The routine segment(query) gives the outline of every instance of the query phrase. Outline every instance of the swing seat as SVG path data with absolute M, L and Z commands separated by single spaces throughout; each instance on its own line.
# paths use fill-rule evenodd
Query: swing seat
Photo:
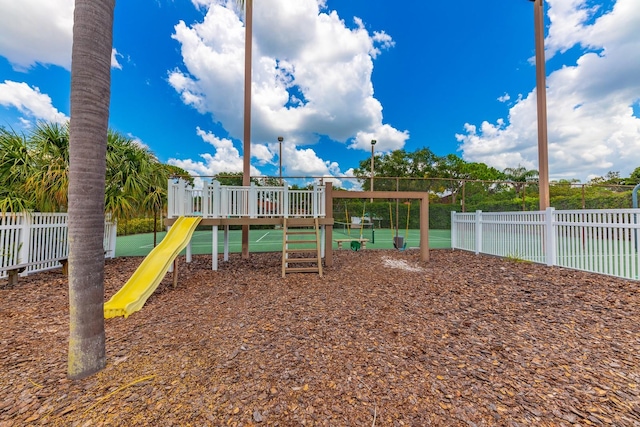
M 406 242 L 404 242 L 404 238 L 401 236 L 397 236 L 399 237 L 394 237 L 393 241 L 393 245 L 395 249 L 399 249 L 401 250 L 405 248 L 406 246 Z
M 353 242 L 352 240 L 350 244 L 351 250 L 356 251 L 360 250 L 361 246 L 361 244 L 359 241 L 355 240 Z

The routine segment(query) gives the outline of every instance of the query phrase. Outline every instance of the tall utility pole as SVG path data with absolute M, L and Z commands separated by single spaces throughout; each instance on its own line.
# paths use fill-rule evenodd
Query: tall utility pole
M 370 191 L 374 191 L 374 147 L 377 142 L 374 138 L 371 141 L 371 162 L 370 187 Z M 371 198 L 369 202 L 373 203 L 373 198 Z
M 537 97 L 538 142 L 539 196 L 539 206 L 540 210 L 544 210 L 550 206 L 548 158 L 547 119 L 546 84 L 545 58 L 544 47 L 544 0 L 531 0 L 534 4 L 535 45 L 536 49 L 536 75 Z
M 282 143 L 284 138 L 282 136 L 278 136 L 277 139 L 279 143 L 279 177 L 281 187 L 283 185 L 282 174 Z
M 251 99 L 252 65 L 252 11 L 253 0 L 245 0 L 245 68 L 244 91 L 244 130 L 243 153 L 243 178 L 242 182 L 243 186 L 250 186 L 250 156 L 251 136 Z M 249 225 L 242 225 L 242 259 L 249 259 Z

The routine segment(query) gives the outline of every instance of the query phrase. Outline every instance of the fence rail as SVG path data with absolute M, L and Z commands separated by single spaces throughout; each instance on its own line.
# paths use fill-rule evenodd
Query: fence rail
M 488 213 L 480 211 L 473 213 L 451 213 L 452 248 L 506 257 L 512 257 L 537 263 L 541 263 L 636 280 L 640 280 L 640 253 L 638 249 L 640 233 L 639 209 L 587 210 L 557 211 L 552 207 L 545 211 Z
M 312 189 L 290 189 L 286 186 L 257 186 L 252 183 L 250 187 L 242 186 L 223 186 L 217 181 L 205 183 L 202 189 L 195 189 L 183 179 L 170 179 L 168 185 L 168 218 L 173 218 L 185 215 L 194 215 L 206 218 L 224 218 L 247 217 L 253 218 L 276 217 L 322 217 L 326 216 L 325 207 L 325 185 L 314 185 Z
M 23 274 L 27 274 L 57 268 L 61 265 L 57 260 L 68 257 L 68 232 L 67 221 L 68 217 L 66 213 L 7 213 L 0 216 L 0 269 L 20 264 L 30 264 Z M 106 258 L 115 258 L 116 237 L 117 225 L 108 219 L 105 223 L 104 244 Z M 0 271 L 0 278 L 7 277 L 7 271 Z

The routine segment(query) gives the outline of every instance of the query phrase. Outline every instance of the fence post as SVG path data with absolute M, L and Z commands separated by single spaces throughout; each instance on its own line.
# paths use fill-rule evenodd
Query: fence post
M 111 223 L 109 243 L 109 247 L 105 249 L 107 249 L 107 258 L 111 258 L 111 259 L 115 258 L 117 239 L 117 219 L 112 219 L 114 220 L 110 220 Z
M 312 209 L 313 217 L 316 218 L 319 216 L 319 211 L 318 213 L 319 207 L 318 198 L 319 192 L 318 185 L 314 184 L 313 188 L 312 199 Z
M 456 249 L 456 241 L 457 241 L 456 237 L 457 225 L 456 223 L 457 219 L 455 210 L 450 212 L 451 216 L 451 245 L 452 249 Z
M 167 218 L 171 218 L 174 216 L 175 196 L 174 181 L 173 177 L 168 179 L 167 194 Z
M 476 211 L 475 224 L 475 253 L 478 254 L 482 252 L 482 213 L 481 209 Z
M 249 211 L 248 213 L 250 218 L 256 218 L 257 216 L 257 190 L 254 182 L 251 182 L 250 185 L 248 196 L 248 207 Z
M 186 181 L 179 177 L 177 188 L 177 212 L 175 212 L 176 216 L 183 216 L 185 211 L 185 201 L 186 185 Z
M 202 198 L 202 217 L 205 218 L 209 217 L 211 213 L 211 201 L 212 197 L 211 192 L 212 188 L 211 184 L 203 181 Z
M 284 186 L 283 189 L 283 217 L 285 218 L 289 218 L 290 209 L 289 206 L 289 191 L 288 186 Z
M 209 202 L 211 207 L 208 213 L 211 217 L 216 218 L 221 217 L 223 201 L 222 200 L 222 192 L 220 182 L 216 180 L 213 180 L 208 187 L 208 193 L 210 194 L 210 198 Z
M 554 225 L 555 210 L 552 206 L 545 209 L 545 225 L 544 248 L 546 256 L 546 262 L 548 266 L 554 266 L 556 263 L 556 235 Z
M 20 234 L 18 255 L 18 259 L 13 261 L 16 263 L 26 263 L 31 262 L 30 258 L 30 241 L 31 229 L 32 225 L 31 216 L 27 211 L 23 213 L 18 215 L 22 217 Z

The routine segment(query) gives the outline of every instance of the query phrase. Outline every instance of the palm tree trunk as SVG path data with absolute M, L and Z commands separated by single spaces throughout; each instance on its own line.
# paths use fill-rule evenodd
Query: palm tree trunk
M 70 329 L 68 355 L 68 376 L 72 379 L 81 379 L 101 370 L 106 366 L 104 316 L 104 250 L 103 246 L 107 136 L 110 98 L 110 68 L 115 0 L 75 0 L 71 80 L 71 96 L 69 190 L 69 281 Z

